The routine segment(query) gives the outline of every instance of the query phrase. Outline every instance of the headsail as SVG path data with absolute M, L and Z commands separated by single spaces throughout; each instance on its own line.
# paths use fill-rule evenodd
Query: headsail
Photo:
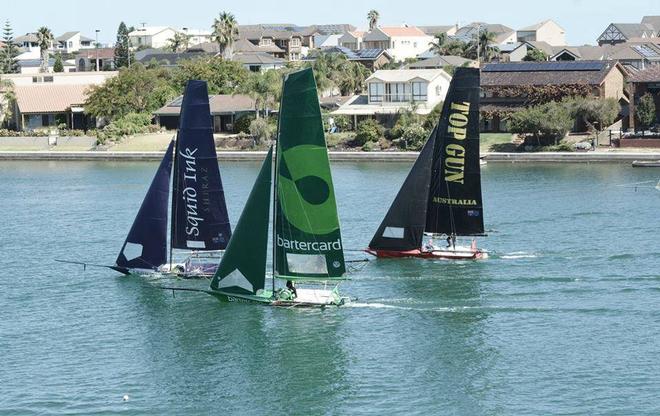
M 369 244 L 369 248 L 375 250 L 394 250 L 403 251 L 421 248 L 426 222 L 426 216 L 435 138 L 435 129 L 421 151 L 380 226 Z
M 435 147 L 426 223 L 426 232 L 462 235 L 482 235 L 484 231 L 481 186 L 479 152 L 479 102 L 480 86 L 479 69 L 471 68 L 457 68 L 450 85 L 444 104 L 440 121 L 436 130 Z
M 148 190 L 121 250 L 116 260 L 116 265 L 123 268 L 156 269 L 167 261 L 167 221 L 170 175 L 172 164 L 174 140 L 168 147 Z
M 275 206 L 275 276 L 291 279 L 339 279 L 345 271 L 344 255 L 334 192 L 315 81 L 311 68 L 287 74 L 284 81 L 280 111 L 276 168 L 276 186 L 277 202 Z
M 180 122 L 176 148 L 175 171 L 173 183 L 171 244 L 173 248 L 200 250 L 221 250 L 226 248 L 231 235 L 231 231 L 218 164 L 213 135 L 213 129 L 206 82 L 192 80 L 187 83 L 181 107 Z
M 211 288 L 231 293 L 244 294 L 256 294 L 259 289 L 264 289 L 268 236 L 272 166 L 272 147 L 266 157 L 238 222 L 233 236 L 227 248 L 211 283 Z

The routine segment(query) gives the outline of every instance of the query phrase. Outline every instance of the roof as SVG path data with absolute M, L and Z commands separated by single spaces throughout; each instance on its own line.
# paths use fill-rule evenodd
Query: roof
M 130 36 L 152 36 L 162 32 L 168 29 L 173 31 L 178 32 L 177 30 L 167 26 L 147 26 L 143 27 L 140 27 L 133 31 L 128 34 Z
M 551 61 L 547 62 L 493 63 L 484 65 L 481 74 L 481 86 L 488 86 L 548 85 L 585 84 L 600 85 L 609 72 L 616 66 L 623 70 L 617 63 L 609 61 Z
M 531 47 L 535 49 L 540 50 L 546 54 L 546 55 L 551 56 L 553 55 L 555 50 L 553 46 L 544 41 L 527 41 L 523 43 L 526 44 Z
M 312 35 L 316 33 L 323 35 L 342 34 L 356 30 L 355 26 L 348 24 L 322 24 L 320 25 L 312 25 L 307 27 L 301 28 L 294 28 L 294 30 L 300 32 L 306 36 Z
M 83 58 L 92 59 L 96 59 L 98 53 L 99 59 L 114 59 L 114 48 L 95 48 L 91 49 L 82 49 L 75 54 L 77 59 Z
M 241 52 L 234 54 L 232 60 L 239 62 L 246 65 L 254 64 L 267 65 L 285 65 L 286 61 L 282 59 L 273 57 L 273 56 L 267 53 L 261 52 Z
M 435 26 L 418 26 L 418 28 L 428 35 L 434 36 L 435 35 L 441 33 L 445 33 L 449 31 L 455 27 L 455 25 L 437 25 Z
M 644 16 L 641 21 L 642 25 L 643 24 L 651 25 L 656 31 L 660 31 L 660 16 Z
M 419 78 L 424 80 L 431 81 L 442 75 L 449 80 L 451 78 L 446 72 L 441 69 L 403 69 L 401 70 L 378 70 L 368 77 L 366 81 L 375 80 L 380 80 L 384 82 L 404 82 Z
M 657 65 L 650 65 L 645 69 L 639 71 L 634 74 L 630 77 L 630 81 L 634 83 L 659 82 L 660 82 L 660 65 L 656 64 Z
M 477 33 L 479 27 L 482 29 L 495 34 L 495 39 L 494 43 L 502 43 L 515 32 L 512 28 L 501 24 L 492 24 L 480 22 L 473 22 L 458 29 L 457 32 L 450 37 L 465 42 L 469 42 Z
M 557 48 L 555 48 L 555 52 L 551 59 L 553 60 L 560 55 L 564 53 L 567 53 L 574 56 L 577 60 L 600 60 L 607 59 L 608 46 L 580 45 L 582 46 L 568 46 Z
M 38 42 L 38 39 L 35 33 L 27 33 L 24 35 L 18 36 L 14 38 L 14 42 L 18 43 L 29 42 L 34 42 L 34 43 Z
M 362 49 L 355 51 L 345 47 L 339 46 L 332 46 L 321 49 L 321 53 L 342 53 L 349 61 L 373 61 L 378 59 L 382 54 L 391 59 L 391 57 L 387 51 L 383 49 L 372 48 L 368 49 Z M 316 51 L 307 57 L 312 60 L 316 59 L 317 54 Z
M 210 111 L 212 115 L 227 114 L 238 112 L 253 111 L 255 110 L 255 100 L 247 95 L 235 94 L 237 95 L 209 95 Z M 159 116 L 176 116 L 180 113 L 183 96 L 180 96 L 159 109 L 152 113 Z
M 184 53 L 167 52 L 160 49 L 147 49 L 135 52 L 135 61 L 142 63 L 148 63 L 153 60 L 165 65 L 169 66 L 177 64 L 179 61 L 184 60 L 201 58 L 209 56 L 209 54 L 202 52 L 182 52 Z
M 641 23 L 612 23 L 623 36 L 627 39 L 638 37 L 641 37 L 645 34 L 649 34 L 654 31 L 653 26 Z
M 87 96 L 86 91 L 91 85 L 62 85 L 40 84 L 39 85 L 19 86 L 14 87 L 18 108 L 21 113 L 45 113 L 66 112 L 73 105 L 82 105 L 85 101 Z
M 426 33 L 417 27 L 413 26 L 403 26 L 399 27 L 378 27 L 382 32 L 391 37 L 404 37 L 408 36 L 413 37 L 423 36 L 427 36 Z
M 65 41 L 71 38 L 80 33 L 79 31 L 69 31 L 71 32 L 66 32 L 63 34 L 55 38 L 55 41 Z
M 409 64 L 408 68 L 413 69 L 436 68 L 441 68 L 448 65 L 451 66 L 461 66 L 467 63 L 474 63 L 475 61 L 465 58 L 457 56 L 445 55 L 443 56 L 436 56 Z
M 518 31 L 535 31 L 539 29 L 549 23 L 553 23 L 559 27 L 562 28 L 557 23 L 550 19 L 545 20 L 532 25 L 519 29 Z
M 320 106 L 327 109 L 336 108 L 340 107 L 342 105 L 352 98 L 352 96 L 329 96 L 325 97 L 320 97 L 319 100 Z

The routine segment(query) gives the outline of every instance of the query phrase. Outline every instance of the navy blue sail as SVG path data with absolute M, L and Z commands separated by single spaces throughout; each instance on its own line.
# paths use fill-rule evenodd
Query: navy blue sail
M 167 227 L 168 205 L 170 178 L 172 168 L 174 140 L 168 147 L 149 188 L 116 261 L 116 270 L 127 274 L 129 269 L 156 269 L 167 261 Z
M 175 157 L 175 168 L 173 184 L 171 238 L 171 248 L 205 251 L 225 249 L 231 236 L 231 230 L 215 148 L 207 85 L 204 81 L 190 80 L 186 87 L 181 107 L 180 118 Z

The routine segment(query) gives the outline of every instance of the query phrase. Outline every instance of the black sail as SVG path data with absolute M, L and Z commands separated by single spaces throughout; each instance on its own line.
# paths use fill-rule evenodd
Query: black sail
M 392 250 L 403 251 L 419 249 L 421 246 L 426 223 L 426 214 L 435 139 L 435 131 L 434 129 L 420 153 L 378 229 L 369 244 L 369 248 L 375 250 Z
M 222 250 L 226 248 L 231 235 L 231 230 L 217 158 L 213 135 L 213 128 L 206 82 L 191 79 L 186 86 L 181 107 L 179 130 L 177 137 L 173 186 L 171 244 L 173 248 L 197 250 Z
M 436 132 L 434 154 L 426 220 L 426 232 L 452 234 L 467 236 L 472 235 L 483 235 L 484 231 L 479 154 L 479 106 L 480 84 L 479 68 L 457 68 L 450 85 Z

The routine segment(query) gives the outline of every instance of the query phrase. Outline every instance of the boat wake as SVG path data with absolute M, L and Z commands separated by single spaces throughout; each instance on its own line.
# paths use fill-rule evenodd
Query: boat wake
M 517 251 L 519 252 L 513 252 L 501 255 L 500 258 L 505 259 L 516 259 L 531 258 L 535 258 L 539 257 L 535 254 L 521 251 Z

